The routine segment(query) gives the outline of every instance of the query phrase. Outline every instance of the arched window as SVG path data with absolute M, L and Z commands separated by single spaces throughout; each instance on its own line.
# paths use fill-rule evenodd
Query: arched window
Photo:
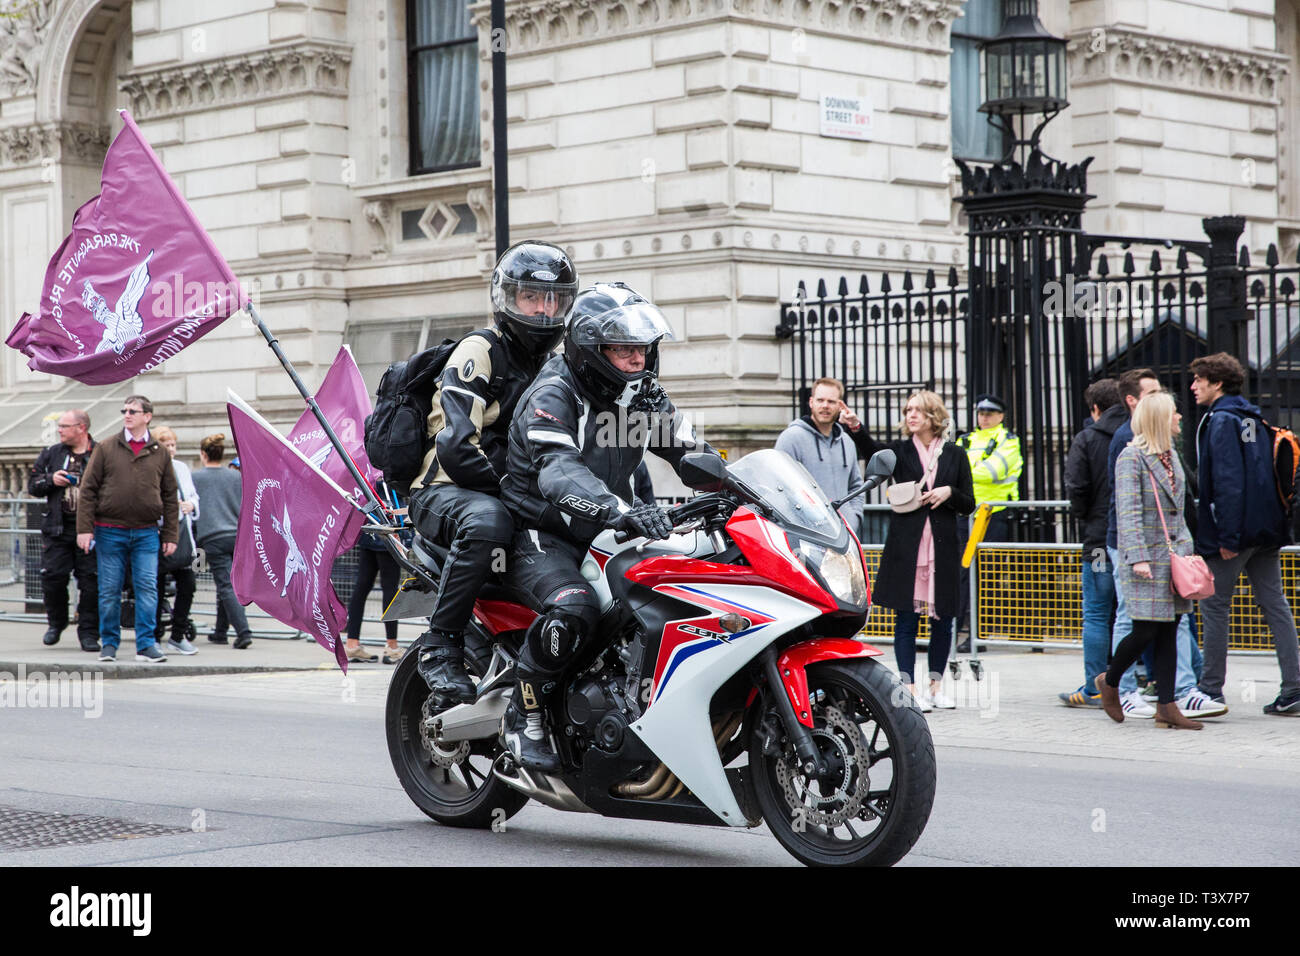
M 963 16 L 954 21 L 951 33 L 951 62 L 950 79 L 951 97 L 952 151 L 955 158 L 971 160 L 997 160 L 1003 156 L 1004 133 L 987 122 L 986 115 L 978 111 L 983 95 L 978 45 L 981 40 L 996 35 L 1003 24 L 1003 0 L 967 0 Z

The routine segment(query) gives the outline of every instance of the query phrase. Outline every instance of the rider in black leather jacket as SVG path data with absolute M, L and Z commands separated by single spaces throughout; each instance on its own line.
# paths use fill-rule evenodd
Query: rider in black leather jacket
M 514 523 L 499 498 L 502 477 L 506 471 L 508 431 L 514 408 L 564 333 L 564 321 L 578 288 L 576 270 L 563 250 L 548 243 L 527 240 L 504 251 L 492 275 L 491 294 L 496 326 L 467 334 L 452 352 L 436 387 L 427 433 L 434 440 L 412 492 L 409 514 L 423 536 L 449 548 L 429 629 L 417 640 L 418 671 L 444 705 L 474 700 L 475 688 L 464 667 L 464 635 L 477 597 L 494 565 L 503 570 Z
M 561 357 L 551 359 L 518 404 L 510 429 L 508 459 L 501 497 L 514 516 L 516 530 L 511 556 L 511 584 L 531 595 L 544 611 L 530 630 L 517 666 L 517 684 L 503 724 L 504 745 L 525 768 L 557 772 L 559 761 L 545 734 L 542 717 L 563 671 L 590 634 L 601 611 L 594 590 L 579 570 L 592 539 L 605 528 L 621 529 L 634 536 L 662 538 L 671 534 L 671 524 L 662 507 L 637 503 L 629 481 L 649 449 L 678 469 L 684 454 L 708 449 L 658 384 L 658 342 L 672 333 L 659 310 L 621 282 L 585 289 L 575 300 Z

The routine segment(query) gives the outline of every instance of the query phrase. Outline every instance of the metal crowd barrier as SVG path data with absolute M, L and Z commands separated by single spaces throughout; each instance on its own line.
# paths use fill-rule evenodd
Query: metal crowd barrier
M 1055 521 L 1055 542 L 983 542 L 976 546 L 970 578 L 970 625 L 972 642 L 1000 645 L 1027 645 L 1043 647 L 1082 647 L 1082 545 L 1068 542 L 1064 520 Z M 1230 607 L 1229 651 L 1262 654 L 1274 654 L 1272 636 L 1253 599 L 1249 581 L 1242 574 Z M 1294 615 L 1300 622 L 1300 546 L 1290 546 L 1281 550 L 1281 573 L 1283 586 Z M 874 607 L 864 634 L 874 640 L 892 640 L 895 615 L 889 608 Z M 1064 515 L 1070 507 L 1068 501 L 1026 501 L 1006 503 L 1010 509 L 1036 509 Z M 873 580 L 880 561 L 883 544 L 863 544 L 864 558 Z M 888 505 L 868 505 L 864 511 L 889 513 Z M 928 621 L 922 620 L 919 638 L 928 639 Z M 1201 616 L 1196 603 L 1196 635 L 1200 636 Z

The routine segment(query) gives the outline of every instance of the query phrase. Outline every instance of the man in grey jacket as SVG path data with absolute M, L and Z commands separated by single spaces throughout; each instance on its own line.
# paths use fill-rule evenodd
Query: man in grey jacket
M 778 437 L 775 448 L 788 454 L 805 467 L 832 501 L 839 500 L 861 488 L 863 480 L 859 471 L 856 448 L 849 436 L 837 422 L 843 403 L 844 389 L 841 382 L 833 378 L 820 378 L 814 383 L 809 400 L 810 413 L 795 421 Z M 858 534 L 863 507 L 863 499 L 860 495 L 840 507 L 840 513 L 854 533 Z

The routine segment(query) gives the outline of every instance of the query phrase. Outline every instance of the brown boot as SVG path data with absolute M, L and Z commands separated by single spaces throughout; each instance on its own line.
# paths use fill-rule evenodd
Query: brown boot
M 1176 703 L 1161 704 L 1157 703 L 1154 723 L 1157 728 L 1170 729 L 1202 730 L 1204 725 L 1202 722 L 1190 719 L 1183 715 Z
M 1107 715 L 1116 722 L 1123 722 L 1125 718 L 1119 695 L 1118 689 L 1109 685 L 1106 681 L 1104 673 L 1096 675 L 1095 685 L 1101 696 L 1102 707 Z

